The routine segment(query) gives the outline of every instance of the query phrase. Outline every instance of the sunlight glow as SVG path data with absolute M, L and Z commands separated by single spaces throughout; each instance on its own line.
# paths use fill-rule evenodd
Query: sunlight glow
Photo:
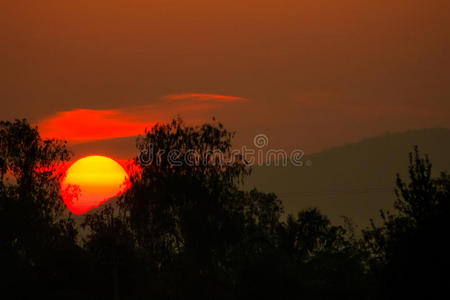
M 119 195 L 129 188 L 129 177 L 127 173 L 119 163 L 108 157 L 95 155 L 97 156 L 88 156 L 80 159 L 73 163 L 67 170 L 61 185 L 63 199 L 69 210 L 75 214 L 83 214 L 112 198 Z

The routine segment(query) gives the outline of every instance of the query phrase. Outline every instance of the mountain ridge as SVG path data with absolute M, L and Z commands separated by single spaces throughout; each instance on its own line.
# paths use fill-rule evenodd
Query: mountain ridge
M 395 198 L 394 194 L 396 174 L 401 174 L 402 178 L 407 179 L 408 155 L 413 149 L 414 145 L 418 145 L 421 155 L 428 154 L 433 167 L 433 175 L 437 175 L 442 171 L 450 171 L 450 129 L 444 128 L 425 128 L 365 138 L 355 143 L 330 147 L 323 151 L 306 156 L 305 160 L 312 161 L 312 166 L 297 167 L 290 165 L 285 167 L 263 166 L 254 167 L 252 174 L 246 182 L 245 187 L 249 189 L 254 187 L 265 192 L 275 192 L 283 202 L 287 213 L 295 213 L 301 209 L 309 207 L 317 207 L 330 217 L 334 221 L 340 221 L 342 215 L 350 217 L 356 224 L 365 225 L 371 218 L 378 219 L 379 209 L 391 209 Z

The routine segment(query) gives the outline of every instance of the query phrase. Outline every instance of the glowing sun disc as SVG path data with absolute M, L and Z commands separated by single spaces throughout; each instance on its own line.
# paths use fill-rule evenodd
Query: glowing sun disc
M 127 173 L 122 166 L 113 159 L 103 156 L 94 155 L 82 158 L 74 162 L 67 170 L 61 185 L 62 196 L 65 203 L 69 210 L 75 214 L 83 214 L 95 207 L 97 207 L 106 201 L 124 192 L 129 186 L 129 178 Z

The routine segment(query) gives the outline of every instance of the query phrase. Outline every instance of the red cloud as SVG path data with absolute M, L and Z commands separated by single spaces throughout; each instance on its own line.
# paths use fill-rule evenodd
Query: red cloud
M 184 94 L 181 94 L 169 95 L 165 97 L 166 99 L 179 100 L 189 99 L 196 100 L 208 101 L 208 100 L 229 101 L 238 101 L 247 100 L 246 98 L 231 96 L 227 96 L 214 94 L 192 93 L 188 93 Z
M 120 110 L 100 110 L 78 109 L 71 111 L 59 112 L 54 116 L 44 120 L 38 124 L 41 134 L 45 138 L 53 138 L 66 139 L 73 143 L 77 143 L 121 137 L 137 135 L 142 132 L 145 128 L 154 124 L 150 122 L 146 123 L 133 120 L 133 116 L 128 115 Z
M 245 100 L 245 98 L 212 94 L 200 94 L 192 93 L 188 94 L 170 95 L 165 97 L 153 104 L 141 106 L 135 106 L 118 109 L 102 110 L 82 109 L 60 112 L 38 123 L 41 134 L 43 138 L 57 138 L 67 140 L 73 144 L 123 137 L 136 136 L 143 133 L 145 129 L 152 126 L 158 122 L 166 121 L 180 113 L 189 120 L 200 121 L 204 120 L 211 115 L 206 116 L 205 112 L 211 112 L 218 105 L 224 102 L 240 100 Z M 169 101 L 167 100 L 183 100 L 181 101 Z

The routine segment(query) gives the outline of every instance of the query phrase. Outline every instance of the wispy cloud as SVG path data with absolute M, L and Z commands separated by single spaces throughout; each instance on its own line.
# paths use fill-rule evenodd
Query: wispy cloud
M 125 113 L 121 110 L 105 110 L 77 109 L 76 110 L 59 112 L 55 115 L 43 120 L 38 124 L 41 134 L 45 138 L 54 138 L 65 139 L 74 144 L 84 142 L 136 135 L 143 131 L 145 128 L 154 124 L 154 122 L 140 122 L 135 120 L 135 116 Z
M 241 101 L 247 99 L 238 97 L 213 94 L 188 93 L 164 96 L 160 100 L 148 105 L 134 106 L 125 107 L 117 109 L 98 110 L 90 109 L 78 109 L 59 112 L 51 116 L 40 121 L 38 124 L 41 134 L 45 138 L 57 138 L 67 140 L 73 144 L 123 137 L 136 136 L 143 133 L 145 129 L 154 125 L 158 122 L 166 121 L 177 115 L 181 115 L 191 121 L 201 121 L 211 117 L 208 113 L 210 113 L 215 109 L 227 102 Z
M 180 94 L 168 95 L 164 97 L 165 99 L 180 100 L 190 99 L 191 100 L 210 101 L 210 100 L 227 102 L 228 101 L 240 101 L 247 100 L 246 98 L 231 96 L 219 95 L 215 94 L 193 93 L 187 93 L 185 94 Z

